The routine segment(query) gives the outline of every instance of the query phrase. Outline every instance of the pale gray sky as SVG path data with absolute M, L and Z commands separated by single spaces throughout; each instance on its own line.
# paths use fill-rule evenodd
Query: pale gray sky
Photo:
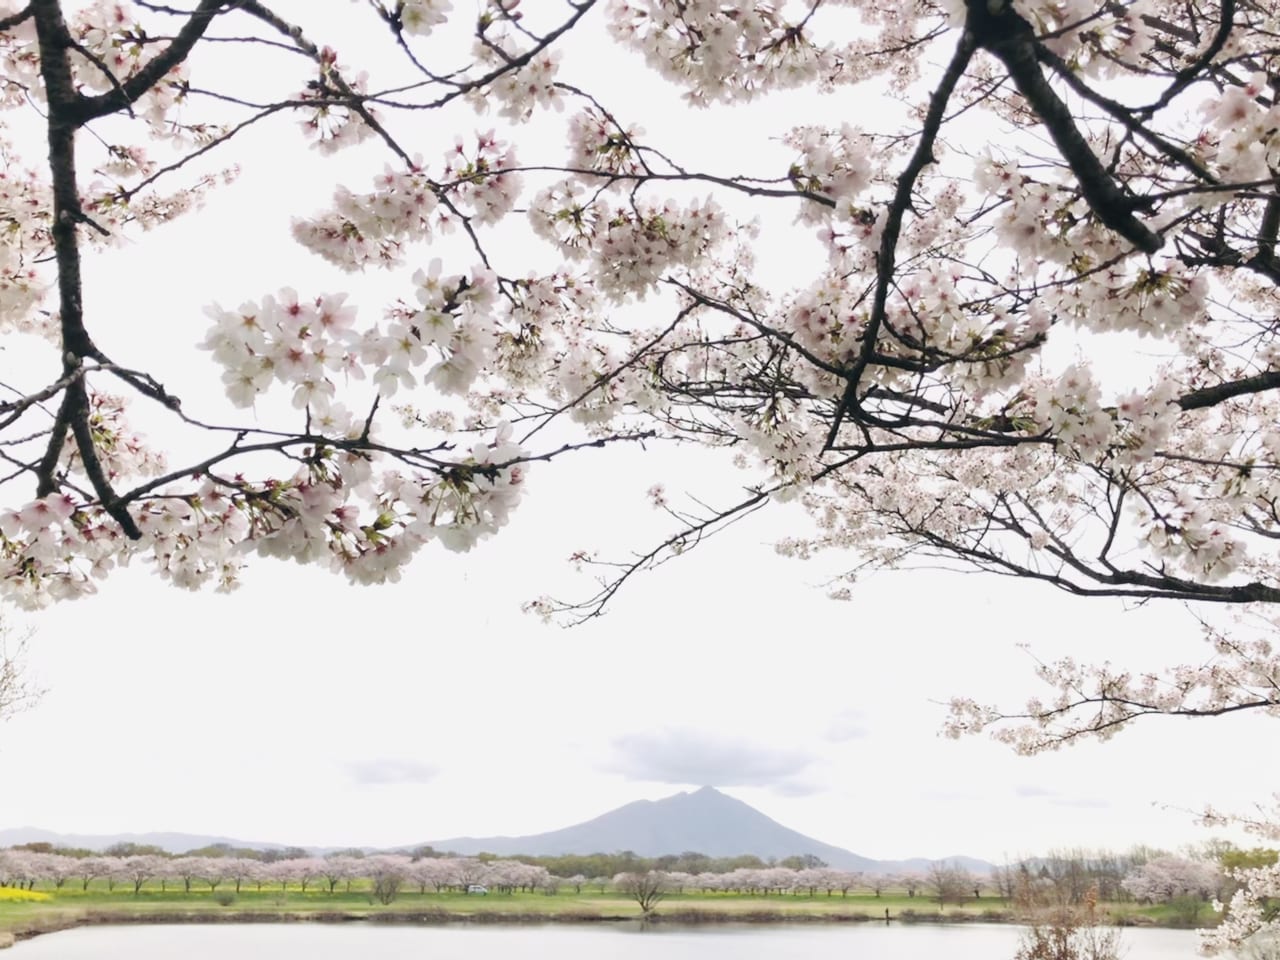
M 653 476 L 670 476 L 669 464 L 616 454 L 538 472 L 511 529 L 465 556 L 426 554 L 396 586 L 354 589 L 318 570 L 268 562 L 233 596 L 178 593 L 140 569 L 123 572 L 95 596 L 39 615 L 31 665 L 49 692 L 37 709 L 0 727 L 0 757 L 10 789 L 0 792 L 0 823 L 81 832 L 182 830 L 298 844 L 402 844 L 451 836 L 540 832 L 574 823 L 625 802 L 710 782 L 801 831 L 872 857 L 1019 854 L 1060 846 L 1174 845 L 1203 838 L 1190 813 L 1207 802 L 1244 807 L 1272 788 L 1271 773 L 1255 764 L 1257 740 L 1271 732 L 1246 716 L 1202 723 L 1155 719 L 1112 741 L 1027 760 L 983 739 L 952 741 L 937 736 L 946 697 L 960 692 L 1013 704 L 1036 689 L 1022 641 L 1044 657 L 1066 652 L 1139 664 L 1200 655 L 1193 622 L 1176 609 L 1132 611 L 988 578 L 925 571 L 870 576 L 845 604 L 824 598 L 819 565 L 777 559 L 764 541 L 798 519 L 782 514 L 740 526 L 625 590 L 606 618 L 571 630 L 547 627 L 518 611 L 518 602 L 549 588 L 573 589 L 563 559 L 573 547 L 597 541 L 603 515 L 616 518 L 613 543 L 636 542 L 648 517 L 642 492 Z
M 1065 846 L 1177 845 L 1206 838 L 1192 817 L 1206 802 L 1242 810 L 1274 789 L 1273 771 L 1258 767 L 1256 743 L 1275 732 L 1251 716 L 1196 723 L 1154 719 L 1112 742 L 1027 760 L 985 740 L 939 739 L 944 700 L 958 693 L 1014 705 L 1037 690 L 1023 642 L 1044 660 L 1066 653 L 1151 667 L 1205 656 L 1192 618 L 1176 607 L 1126 611 L 1110 601 L 1082 601 L 1011 581 L 924 571 L 867 576 L 846 604 L 826 599 L 821 583 L 843 565 L 838 557 L 798 563 L 776 557 L 768 544 L 806 523 L 793 508 L 767 510 L 624 590 L 604 619 L 570 630 L 544 626 L 518 609 L 536 595 L 583 596 L 591 585 L 565 562 L 572 550 L 598 547 L 613 557 L 649 544 L 656 524 L 643 492 L 663 481 L 672 495 L 728 493 L 738 477 L 709 453 L 630 449 L 580 455 L 531 470 L 525 501 L 503 533 L 463 556 L 428 550 L 395 586 L 357 589 L 322 571 L 258 560 L 235 595 L 186 594 L 166 587 L 142 566 L 117 573 L 92 597 L 33 616 L 32 672 L 50 691 L 38 708 L 0 727 L 0 827 L 27 825 L 74 832 L 181 830 L 295 844 L 404 844 L 458 835 L 522 834 L 559 828 L 635 799 L 711 783 L 796 829 L 873 858 L 967 854 L 995 859 Z M 204 305 L 216 299 L 229 306 L 289 284 L 309 293 L 349 290 L 370 317 L 408 288 L 379 275 L 349 278 L 329 272 L 288 238 L 288 218 L 323 207 L 336 180 L 362 190 L 384 161 L 367 150 L 328 164 L 309 156 L 288 122 L 261 130 L 221 161 L 245 164 L 240 183 L 215 194 L 206 210 L 87 265 L 86 301 L 118 308 L 124 322 L 102 341 L 108 352 L 166 371 L 191 410 L 220 398 L 218 374 L 191 348 L 205 336 Z M 735 173 L 770 161 L 734 150 L 751 128 L 735 116 L 688 148 L 719 154 Z M 704 118 L 631 101 L 649 130 L 687 137 Z M 803 237 L 778 243 L 774 269 L 804 283 L 816 268 Z M 418 146 L 432 160 L 452 142 L 445 129 Z M 783 129 L 795 100 L 753 121 Z M 602 77 L 616 92 L 626 88 L 625 72 Z M 484 119 L 466 119 L 461 130 L 487 127 Z

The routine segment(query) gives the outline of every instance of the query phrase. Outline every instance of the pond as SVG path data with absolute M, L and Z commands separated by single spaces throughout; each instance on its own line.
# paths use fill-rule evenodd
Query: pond
M 642 930 L 637 924 L 584 925 L 460 926 L 429 927 L 352 923 L 348 924 L 241 924 L 89 927 L 42 936 L 20 944 L 1 955 L 4 960 L 167 960 L 180 956 L 185 960 L 278 960 L 283 957 L 311 960 L 520 960 L 531 957 L 540 960 L 705 960 L 712 957 L 728 960 L 940 960 L 1013 960 L 1021 929 L 1008 925 L 858 925 L 686 927 L 655 925 Z M 1122 960 L 1193 960 L 1197 955 L 1197 936 L 1191 931 L 1128 928 L 1122 932 Z

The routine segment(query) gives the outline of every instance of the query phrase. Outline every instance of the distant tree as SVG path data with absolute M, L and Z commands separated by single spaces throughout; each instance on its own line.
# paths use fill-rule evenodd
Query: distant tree
M 67 880 L 80 875 L 80 859 L 60 853 L 56 853 L 48 855 L 48 871 L 56 889 L 62 889 Z
M 1069 850 L 1051 851 L 1047 856 L 1041 859 L 1042 868 L 1048 875 L 1054 886 L 1058 903 L 1072 905 L 1082 904 L 1087 893 L 1098 886 L 1091 856 L 1082 850 Z
M 305 893 L 311 883 L 325 876 L 327 866 L 326 861 L 321 858 L 310 856 L 306 856 L 292 861 L 296 879 L 300 886 L 302 892 Z
M 796 892 L 807 891 L 809 897 L 816 896 L 817 889 L 824 887 L 828 874 L 828 870 L 821 868 L 800 869 L 796 874 L 795 887 Z
M 229 860 L 227 864 L 227 878 L 234 883 L 235 893 L 239 893 L 244 882 L 253 880 L 260 872 L 263 866 L 259 859 L 246 857 L 236 857 Z
M 73 875 L 82 881 L 82 891 L 86 891 L 93 879 L 106 876 L 110 873 L 113 861 L 105 856 L 91 856 L 78 860 L 78 871 Z
M 9 849 L 45 854 L 54 852 L 54 845 L 46 841 L 35 841 L 26 843 L 14 845 Z
M 119 842 L 106 848 L 102 853 L 107 856 L 121 858 L 150 855 L 163 856 L 169 855 L 162 847 L 155 845 L 141 844 L 130 842 Z
M 1280 852 L 1274 849 L 1257 847 L 1250 849 L 1242 849 L 1233 847 L 1221 852 L 1218 858 L 1220 864 L 1226 870 L 1251 870 L 1274 866 L 1280 859 Z
M 282 848 L 272 848 L 262 851 L 261 858 L 264 862 L 272 863 L 284 860 L 302 859 L 308 857 L 309 853 L 305 849 L 297 847 L 286 847 Z
M 1123 882 L 1123 887 L 1139 900 L 1156 903 L 1168 903 L 1179 897 L 1194 897 L 1204 901 L 1215 894 L 1222 871 L 1221 865 L 1215 862 L 1188 859 L 1184 857 L 1164 856 L 1151 860 L 1128 875 Z
M 401 855 L 380 854 L 368 857 L 363 862 L 364 872 L 372 883 L 371 897 L 381 904 L 388 905 L 396 899 L 405 880 L 409 877 L 412 861 L 410 857 Z
M 200 863 L 200 878 L 210 886 L 210 891 L 214 892 L 222 883 L 231 878 L 231 866 L 232 860 L 223 854 L 208 856 L 199 857 Z
M 668 890 L 668 880 L 665 874 L 657 871 L 648 871 L 641 873 L 621 873 L 614 878 L 614 887 L 621 893 L 636 901 L 645 916 L 652 913 L 657 905 L 665 896 Z
M 338 883 L 351 880 L 358 876 L 361 868 L 361 860 L 345 854 L 340 853 L 327 855 L 323 860 L 321 870 L 321 876 L 328 885 L 327 893 L 333 894 Z
M 762 869 L 767 865 L 759 856 L 748 854 L 738 855 L 738 856 L 719 858 L 715 860 L 711 869 L 718 873 L 730 873 L 739 869 Z
M 118 861 L 117 874 L 120 878 L 132 884 L 134 895 L 139 895 L 141 888 L 150 880 L 156 877 L 168 862 L 166 858 L 154 855 L 141 855 L 128 857 Z
M 679 854 L 674 868 L 694 875 L 710 871 L 713 867 L 712 858 L 702 853 L 694 851 L 686 851 Z
M 1025 864 L 1006 864 L 995 867 L 992 874 L 991 881 L 998 896 L 1008 901 L 1013 901 L 1018 884 L 1019 874 L 1026 871 Z
M 914 898 L 924 884 L 925 879 L 920 873 L 912 871 L 905 874 L 901 877 L 901 881 L 910 898 Z
M 426 885 L 431 885 L 437 893 L 457 884 L 456 858 L 445 857 L 432 859 L 420 859 L 412 862 L 410 872 L 414 882 L 418 883 L 421 892 L 425 892 Z
M 279 882 L 281 893 L 287 892 L 288 884 L 296 880 L 296 859 L 282 859 L 265 863 L 262 873 L 263 878 L 271 882 Z
M 204 858 L 190 857 L 182 857 L 171 860 L 167 867 L 172 875 L 182 880 L 185 893 L 190 893 L 192 882 L 201 877 L 204 870 Z
M 641 873 L 654 869 L 652 861 L 641 857 L 629 849 L 613 853 L 609 857 L 611 875 L 615 876 L 620 873 Z
M 950 903 L 961 904 L 967 900 L 973 887 L 972 876 L 968 871 L 953 862 L 938 861 L 931 864 L 926 873 L 925 885 L 940 906 Z
M 485 863 L 477 858 L 458 858 L 452 861 L 452 874 L 454 884 L 464 891 L 468 885 L 483 883 L 488 868 Z
M 179 855 L 181 856 L 198 857 L 221 857 L 230 855 L 232 850 L 231 845 L 224 843 L 215 843 L 188 850 Z
M 34 878 L 38 854 L 25 850 L 12 848 L 0 851 L 0 886 L 23 888 L 27 886 L 30 879 Z
M 840 891 L 843 897 L 847 897 L 850 891 L 854 890 L 865 882 L 864 874 L 856 871 L 838 870 L 831 875 L 836 889 Z
M 828 864 L 820 858 L 812 854 L 802 854 L 789 856 L 779 861 L 778 865 L 796 871 L 826 867 Z

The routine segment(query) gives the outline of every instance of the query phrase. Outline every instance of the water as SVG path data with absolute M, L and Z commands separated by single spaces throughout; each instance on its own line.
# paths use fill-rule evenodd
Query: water
M 310 960 L 596 960 L 930 960 L 1011 960 L 1018 944 L 1019 928 L 1007 925 L 857 925 L 697 927 L 653 926 L 642 930 L 635 924 L 417 927 L 350 923 L 342 925 L 300 923 L 94 927 L 35 937 L 0 955 L 5 960 L 229 960 L 279 960 L 283 957 Z M 1193 932 L 1157 929 L 1126 929 L 1122 934 L 1122 960 L 1192 960 L 1197 957 L 1197 937 Z

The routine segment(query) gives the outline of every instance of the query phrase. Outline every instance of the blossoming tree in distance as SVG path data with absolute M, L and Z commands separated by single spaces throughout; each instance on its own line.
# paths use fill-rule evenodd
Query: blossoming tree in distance
M 745 475 L 740 501 L 695 514 L 667 507 L 676 528 L 630 564 L 606 567 L 599 594 L 575 605 L 536 601 L 539 613 L 595 616 L 622 582 L 771 498 L 794 498 L 812 512 L 813 532 L 781 545 L 796 556 L 835 548 L 882 566 L 924 555 L 1090 595 L 1261 607 L 1280 600 L 1274 544 L 1280 533 L 1280 405 L 1276 12 L 1265 3 L 1067 0 L 549 0 L 451 4 L 449 0 L 94 2 L 0 0 L 4 172 L 0 181 L 0 322 L 10 342 L 0 417 L 5 508 L 0 517 L 0 583 L 7 598 L 29 607 L 83 593 L 134 557 L 182 587 L 234 587 L 253 553 L 331 565 L 360 583 L 390 579 L 424 545 L 462 551 L 505 525 L 531 463 L 582 447 L 653 438 L 733 448 Z M 101 344 L 121 313 L 82 279 L 82 261 L 192 210 L 222 185 L 250 131 L 286 119 L 278 149 L 304 138 L 323 155 L 346 150 L 366 172 L 294 216 L 292 235 L 332 276 L 324 290 L 241 291 L 229 280 L 200 348 L 225 386 L 224 407 L 183 401 L 195 365 L 156 368 Z M 1061 696 L 1028 709 L 1025 724 L 966 700 L 954 704 L 955 732 L 991 726 L 1027 752 L 1114 729 L 1141 713 L 1280 712 L 1280 664 L 1268 641 L 1214 633 L 1215 662 L 1144 679 L 1064 662 L 1042 670 Z M 760 148 L 717 170 L 695 142 L 652 142 L 597 81 L 628 57 L 652 69 L 651 98 L 677 89 L 714 124 L 759 129 Z M 1221 932 L 1224 944 L 1265 923 L 1264 898 L 1280 893 L 1280 872 L 1253 873 Z M 756 261 L 779 212 L 817 253 L 784 265 Z M 768 104 L 799 89 L 821 104 L 829 122 L 790 127 Z M 385 271 L 389 303 L 356 308 L 340 273 Z M 1097 366 L 1145 337 L 1134 363 Z M 870 90 L 897 109 L 867 111 Z

